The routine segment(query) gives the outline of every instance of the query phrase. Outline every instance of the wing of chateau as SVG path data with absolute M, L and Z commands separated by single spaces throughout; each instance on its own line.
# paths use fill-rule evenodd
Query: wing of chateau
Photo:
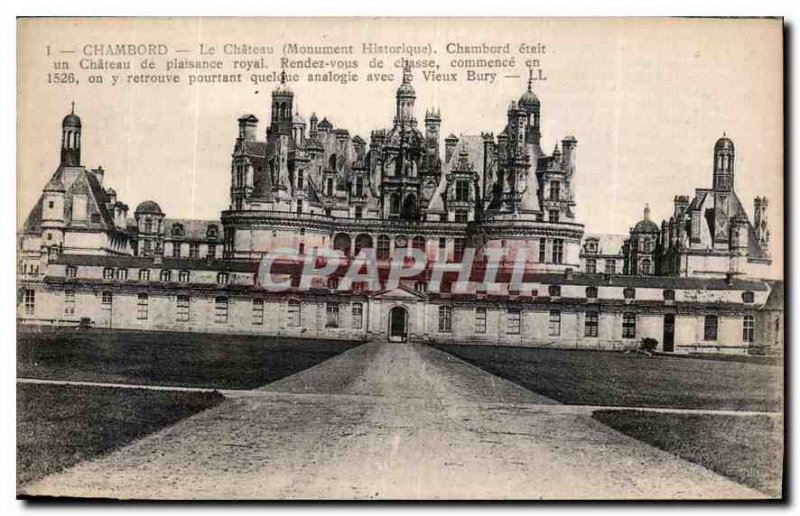
M 752 222 L 734 189 L 735 155 L 733 142 L 725 136 L 714 144 L 711 188 L 697 188 L 694 198 L 676 195 L 673 216 L 659 224 L 650 220 L 649 207 L 627 235 L 586 235 L 576 216 L 577 139 L 565 135 L 548 155 L 541 147 L 542 105 L 529 79 L 527 89 L 508 105 L 506 125 L 497 132 L 441 137 L 442 114 L 433 107 L 418 121 L 412 70 L 406 67 L 395 95 L 395 116 L 385 127 L 372 130 L 368 141 L 312 113 L 307 119 L 300 114 L 285 75 L 272 93 L 267 128 L 261 131 L 257 114 L 241 115 L 231 158 L 230 204 L 215 221 L 169 219 L 153 199 L 139 203 L 131 217 L 113 189 L 104 185 L 104 169 L 86 169 L 81 163 L 82 120 L 73 111 L 63 119 L 60 164 L 24 224 L 19 236 L 19 318 L 27 323 L 75 324 L 83 318 L 96 326 L 320 336 L 363 339 L 390 338 L 624 349 L 645 335 L 658 339 L 663 351 L 749 351 L 777 346 L 782 322 L 755 320 L 777 312 L 761 310 L 775 284 L 763 280 L 770 264 L 766 198 L 756 197 Z M 434 289 L 429 268 L 390 289 L 355 288 L 343 297 L 336 278 L 314 281 L 311 291 L 293 288 L 278 295 L 258 284 L 258 262 L 276 249 L 292 249 L 302 256 L 320 249 L 335 249 L 348 260 L 372 249 L 380 265 L 418 249 L 430 260 L 460 262 L 469 249 L 480 266 L 496 249 L 505 255 L 495 282 L 471 280 L 468 292 L 451 291 L 452 274 Z M 524 263 L 525 288 L 520 291 L 504 279 L 505 263 Z

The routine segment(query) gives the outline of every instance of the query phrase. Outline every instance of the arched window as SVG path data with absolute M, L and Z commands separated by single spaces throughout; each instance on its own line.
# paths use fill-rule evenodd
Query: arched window
M 167 282 L 171 281 L 171 271 L 167 269 L 161 270 L 159 279 L 163 282 Z
M 596 299 L 598 296 L 598 288 L 594 286 L 588 286 L 590 287 L 586 287 L 586 298 L 589 299 Z
M 219 272 L 217 275 L 217 283 L 221 285 L 223 285 L 227 284 L 229 280 L 229 276 L 227 272 Z
M 179 273 L 179 281 L 182 282 L 189 282 L 190 274 L 191 273 L 187 270 L 181 270 Z
M 652 263 L 650 259 L 646 258 L 641 261 L 641 271 L 640 269 L 641 274 L 646 275 L 647 275 L 651 274 L 652 270 Z
M 706 315 L 704 321 L 704 340 L 709 341 L 713 341 L 717 340 L 718 332 L 718 317 L 715 315 Z
M 334 153 L 330 155 L 328 162 L 329 169 L 335 171 L 337 168 L 337 155 Z
M 419 218 L 419 212 L 417 204 L 417 197 L 413 194 L 409 194 L 406 198 L 404 202 L 402 211 L 401 216 L 406 219 L 415 220 Z
M 377 240 L 377 258 L 383 260 L 388 259 L 390 254 L 390 240 L 388 236 L 384 235 L 380 235 Z
M 361 234 L 356 237 L 355 242 L 355 254 L 357 255 L 364 249 L 369 249 L 373 248 L 373 242 L 371 236 L 367 234 Z
M 341 251 L 345 256 L 350 256 L 351 240 L 349 235 L 345 233 L 338 233 L 334 238 L 333 245 L 333 249 L 337 251 Z

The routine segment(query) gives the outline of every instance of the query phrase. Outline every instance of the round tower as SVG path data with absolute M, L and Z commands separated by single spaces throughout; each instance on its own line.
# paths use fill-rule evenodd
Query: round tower
M 733 142 L 724 133 L 722 138 L 717 141 L 714 148 L 714 169 L 713 186 L 714 190 L 728 192 L 733 190 L 734 186 L 734 172 L 735 150 Z
M 74 102 L 72 102 L 71 112 L 62 120 L 61 165 L 63 167 L 80 167 L 80 160 L 81 134 L 82 126 L 81 120 L 74 112 Z

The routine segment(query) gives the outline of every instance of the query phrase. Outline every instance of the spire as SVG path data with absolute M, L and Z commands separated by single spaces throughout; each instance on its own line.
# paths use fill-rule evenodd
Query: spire
M 527 91 L 532 92 L 533 72 L 533 68 L 529 64 L 529 73 L 528 86 Z
M 649 221 L 650 219 L 650 211 L 649 204 L 646 204 L 644 210 L 644 219 L 645 221 Z
M 285 68 L 282 68 L 280 76 L 280 83 L 281 85 L 285 85 L 286 83 L 286 75 Z
M 71 103 L 71 113 L 69 114 L 74 114 L 75 103 L 73 100 Z
M 403 84 L 410 84 L 413 78 L 411 71 L 411 67 L 407 61 L 404 65 L 403 70 Z

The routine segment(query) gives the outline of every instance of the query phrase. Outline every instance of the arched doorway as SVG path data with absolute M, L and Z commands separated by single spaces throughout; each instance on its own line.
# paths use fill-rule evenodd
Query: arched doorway
M 407 340 L 408 330 L 408 316 L 407 311 L 404 307 L 396 306 L 389 311 L 388 328 L 388 336 L 390 342 L 404 342 Z

